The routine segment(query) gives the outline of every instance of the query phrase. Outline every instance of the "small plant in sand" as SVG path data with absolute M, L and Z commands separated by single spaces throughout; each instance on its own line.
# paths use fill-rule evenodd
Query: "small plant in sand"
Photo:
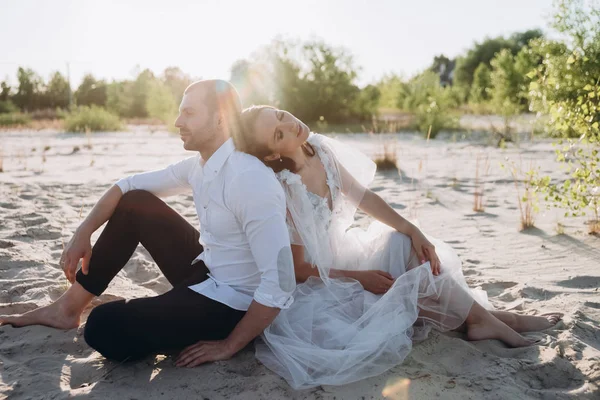
M 0 173 L 4 172 L 3 167 L 3 155 L 0 149 Z
M 558 235 L 563 235 L 565 232 L 565 225 L 562 223 L 561 222 L 557 222 L 556 231 Z
M 475 178 L 475 182 L 474 199 L 473 211 L 478 212 L 483 212 L 485 209 L 483 203 L 484 187 L 484 183 L 483 178 L 487 177 L 489 173 L 490 165 L 489 156 L 486 154 L 484 158 L 482 154 L 478 154 L 476 158 Z
M 538 187 L 536 183 L 538 180 L 538 175 L 539 167 L 536 168 L 531 160 L 528 171 L 522 168 L 522 160 L 520 160 L 518 165 L 513 161 L 507 159 L 509 172 L 511 173 L 517 193 L 517 197 L 521 220 L 521 230 L 525 230 L 534 226 L 535 216 L 539 211 Z M 503 164 L 501 164 L 502 169 L 507 167 Z
M 396 143 L 385 143 L 383 146 L 383 152 L 376 157 L 374 161 L 377 166 L 377 170 L 381 171 L 386 170 L 398 170 L 397 164 L 396 147 Z

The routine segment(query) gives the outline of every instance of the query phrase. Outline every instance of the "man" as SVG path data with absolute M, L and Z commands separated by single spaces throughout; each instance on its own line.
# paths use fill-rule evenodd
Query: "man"
M 95 296 L 99 296 L 126 263 L 139 243 L 147 249 L 174 289 L 160 296 L 107 303 L 96 307 L 88 317 L 84 333 L 86 342 L 106 357 L 120 361 L 136 359 L 159 351 L 183 349 L 177 360 L 177 365 L 192 367 L 205 362 L 227 359 L 245 346 L 265 329 L 283 308 L 290 307 L 295 281 L 292 256 L 285 219 L 285 197 L 274 173 L 256 158 L 236 151 L 230 137 L 239 126 L 240 102 L 236 90 L 227 82 L 219 80 L 193 82 L 185 91 L 176 122 L 185 149 L 199 153 L 164 169 L 135 175 L 120 180 L 103 196 L 77 230 L 64 251 L 60 262 L 67 277 L 73 284 L 56 302 L 22 315 L 0 317 L 0 324 L 19 326 L 39 324 L 65 329 L 77 327 L 83 310 Z M 200 221 L 200 233 L 159 198 L 191 190 Z M 91 234 L 109 220 L 93 249 L 90 244 Z M 82 269 L 76 272 L 78 261 L 82 259 Z

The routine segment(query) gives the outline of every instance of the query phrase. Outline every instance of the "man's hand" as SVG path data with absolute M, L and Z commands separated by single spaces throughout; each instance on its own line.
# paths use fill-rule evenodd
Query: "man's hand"
M 80 259 L 82 259 L 82 272 L 87 275 L 89 266 L 89 262 L 92 254 L 91 239 L 91 235 L 88 235 L 82 232 L 76 232 L 63 251 L 59 263 L 64 272 L 67 279 L 72 283 L 74 283 L 78 264 Z
M 207 362 L 210 362 L 229 359 L 236 353 L 227 343 L 224 339 L 220 341 L 200 341 L 192 345 L 185 348 L 180 354 L 176 361 L 176 367 L 186 367 L 191 368 Z
M 380 270 L 370 270 L 368 271 L 354 271 L 349 276 L 359 281 L 365 290 L 369 291 L 375 294 L 382 294 L 386 293 L 388 289 L 392 286 L 394 282 L 394 278 L 388 273 Z
M 420 230 L 416 229 L 411 235 L 412 244 L 417 254 L 418 259 L 421 263 L 430 262 L 433 275 L 440 275 L 440 261 L 435 251 L 435 247 L 423 234 Z

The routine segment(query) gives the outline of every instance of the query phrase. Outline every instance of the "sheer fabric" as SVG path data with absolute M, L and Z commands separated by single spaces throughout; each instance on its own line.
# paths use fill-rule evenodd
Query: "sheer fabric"
M 282 310 L 274 321 L 264 332 L 256 346 L 256 356 L 267 367 L 283 377 L 296 389 L 309 388 L 323 384 L 341 385 L 379 374 L 402 362 L 411 350 L 413 341 L 425 339 L 432 328 L 444 331 L 455 329 L 463 323 L 475 299 L 489 308 L 485 292 L 469 290 L 462 273 L 460 260 L 450 245 L 429 236 L 441 261 L 441 275 L 433 276 L 428 262 L 421 265 L 412 247 L 411 238 L 375 221 L 366 229 L 352 227 L 355 211 L 375 173 L 375 164 L 364 155 L 335 140 L 312 133 L 308 140 L 325 168 L 332 201 L 330 210 L 328 200 L 309 192 L 299 176 L 286 170 L 277 175 L 285 191 L 288 210 L 288 226 L 292 243 L 304 246 L 306 259 L 319 269 L 320 278 L 312 277 L 297 287 L 294 294 L 295 301 L 289 309 Z M 395 282 L 385 295 L 376 295 L 363 289 L 359 282 L 345 278 L 329 278 L 330 268 L 350 270 L 383 270 L 395 277 Z

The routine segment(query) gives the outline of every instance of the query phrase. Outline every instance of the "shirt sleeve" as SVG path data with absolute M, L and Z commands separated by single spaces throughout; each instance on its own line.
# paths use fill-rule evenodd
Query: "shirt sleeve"
M 199 156 L 194 156 L 170 165 L 163 169 L 133 175 L 119 180 L 116 183 L 124 194 L 132 190 L 145 190 L 152 193 L 158 197 L 166 197 L 182 193 L 189 189 L 190 185 L 188 177 L 195 164 L 199 161 Z
M 285 197 L 283 190 L 273 174 L 269 174 L 267 170 L 263 171 L 254 169 L 245 171 L 237 176 L 231 183 L 229 206 L 240 222 L 248 240 L 250 248 L 261 275 L 261 282 L 254 294 L 254 300 L 263 305 L 270 307 L 283 309 L 289 307 L 293 301 L 292 293 L 296 285 L 293 260 L 286 220 L 286 212 Z

